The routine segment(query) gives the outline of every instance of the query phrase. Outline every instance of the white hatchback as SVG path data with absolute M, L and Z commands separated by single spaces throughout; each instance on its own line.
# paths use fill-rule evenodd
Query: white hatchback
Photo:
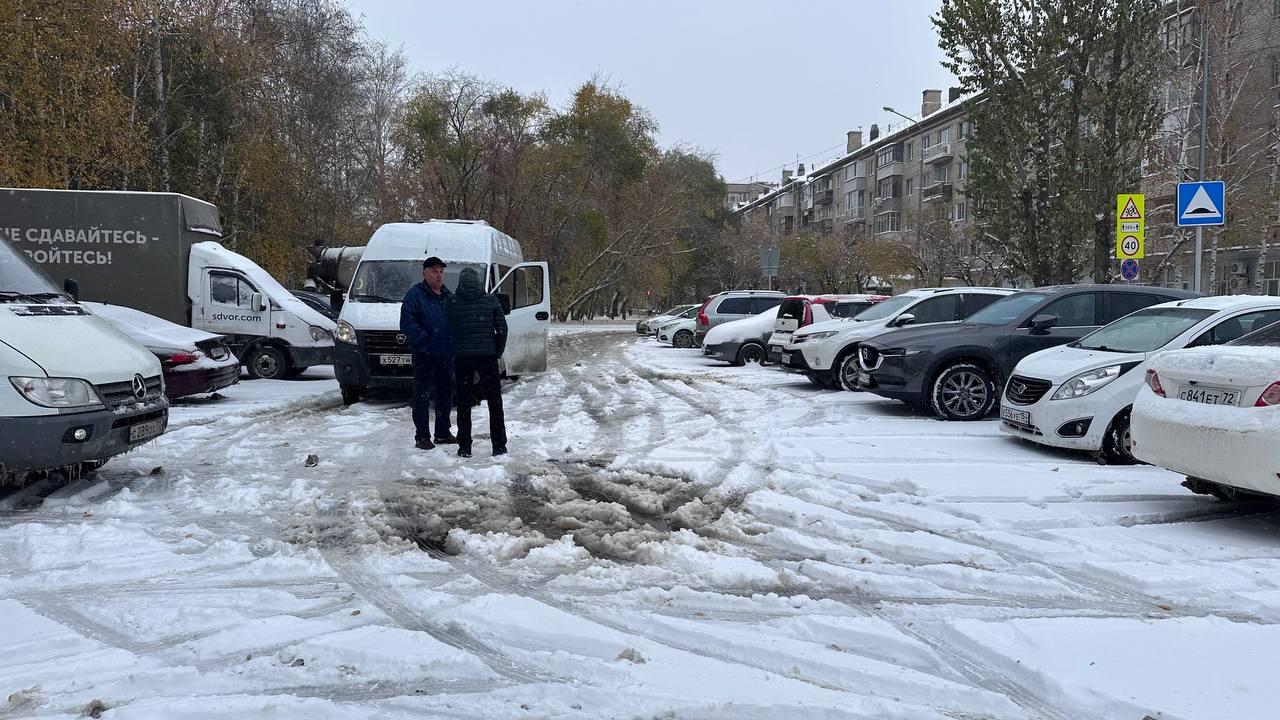
M 696 318 L 690 318 L 680 319 L 669 322 L 657 328 L 655 335 L 656 339 L 660 342 L 672 345 L 678 348 L 693 348 L 697 346 L 695 335 L 697 325 Z
M 1184 486 L 1195 492 L 1231 499 L 1240 491 L 1280 497 L 1280 323 L 1244 337 L 1230 345 L 1165 353 L 1152 360 L 1146 375 L 1147 383 L 1134 405 L 1132 416 L 1133 453 L 1138 459 L 1187 476 Z
M 1001 406 L 1001 429 L 1010 435 L 1044 445 L 1094 452 L 1107 463 L 1133 463 L 1130 410 L 1143 382 L 1148 361 L 1161 352 L 1191 347 L 1214 346 L 1238 339 L 1245 334 L 1280 321 L 1280 297 L 1222 296 L 1162 303 L 1134 312 L 1075 342 L 1034 353 L 1021 360 L 1006 384 Z

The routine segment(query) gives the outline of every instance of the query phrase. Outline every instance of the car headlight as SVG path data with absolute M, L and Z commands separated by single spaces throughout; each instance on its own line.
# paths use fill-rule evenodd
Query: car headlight
M 309 329 L 310 335 L 314 341 L 319 342 L 328 340 L 332 341 L 332 336 L 328 330 L 317 326 L 310 326 Z
M 356 344 L 357 341 L 355 329 L 345 320 L 339 320 L 336 325 L 335 337 L 337 341 L 350 344 Z
M 823 340 L 834 336 L 838 334 L 838 331 L 823 331 L 802 335 L 794 335 L 794 344 L 800 344 L 805 342 Z
M 913 356 L 925 352 L 925 350 L 916 348 L 890 348 L 879 351 L 879 354 L 883 357 L 904 357 Z
M 93 386 L 84 380 L 72 378 L 49 378 L 11 377 L 10 381 L 17 391 L 26 399 L 34 404 L 46 407 L 63 408 L 97 406 L 102 404 Z
M 1122 374 L 1124 369 L 1123 365 L 1113 365 L 1080 374 L 1064 383 L 1052 396 L 1052 400 L 1071 399 L 1086 396 L 1112 382 Z

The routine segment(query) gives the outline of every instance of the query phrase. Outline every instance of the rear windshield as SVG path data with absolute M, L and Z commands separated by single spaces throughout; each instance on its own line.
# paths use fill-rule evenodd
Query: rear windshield
M 778 319 L 803 320 L 806 309 L 806 303 L 804 299 L 798 298 L 789 298 L 783 300 L 779 306 Z
M 866 321 L 886 319 L 895 315 L 903 308 L 919 300 L 923 296 L 917 295 L 901 295 L 873 305 L 855 316 L 854 319 L 860 321 Z
M 1072 344 L 1080 349 L 1127 353 L 1146 353 L 1159 349 L 1195 325 L 1213 314 L 1212 310 L 1173 307 L 1169 308 L 1150 308 L 1130 314 Z
M 1257 346 L 1280 347 L 1280 323 L 1277 323 L 1251 333 L 1227 344 L 1230 345 Z
M 874 305 L 874 303 L 867 301 L 854 301 L 850 302 L 829 302 L 824 304 L 833 317 L 842 318 L 850 318 L 855 316 Z
M 1007 296 L 970 316 L 966 322 L 970 323 L 988 325 L 1005 325 L 1013 322 L 1024 313 L 1048 297 L 1045 293 L 1024 292 Z

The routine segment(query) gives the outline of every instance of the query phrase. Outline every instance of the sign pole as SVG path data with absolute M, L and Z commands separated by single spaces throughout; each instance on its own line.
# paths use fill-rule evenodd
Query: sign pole
M 1202 57 L 1202 94 L 1200 108 L 1200 131 L 1198 179 L 1203 182 L 1205 177 L 1207 96 L 1209 64 L 1209 49 L 1208 16 L 1209 10 L 1208 3 L 1204 3 L 1199 7 L 1201 31 Z M 1197 293 L 1201 292 L 1201 287 L 1203 244 L 1203 232 L 1201 226 L 1197 226 L 1195 246 L 1194 279 L 1192 290 Z
M 1202 260 L 1203 250 L 1203 226 L 1197 226 L 1196 230 L 1194 272 L 1192 291 L 1199 293 L 1201 292 Z

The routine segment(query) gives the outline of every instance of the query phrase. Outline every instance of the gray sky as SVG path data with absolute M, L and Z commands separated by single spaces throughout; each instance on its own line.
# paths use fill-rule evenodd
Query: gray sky
M 944 89 L 955 80 L 939 63 L 942 58 L 929 17 L 940 5 L 940 0 L 812 0 L 796 3 L 770 1 L 658 0 L 623 2 L 568 0 L 491 0 L 481 3 L 432 0 L 345 0 L 355 15 L 362 16 L 370 36 L 404 48 L 415 71 L 430 72 L 454 67 L 527 92 L 545 92 L 552 103 L 562 106 L 575 88 L 598 72 L 620 87 L 632 101 L 648 109 L 658 122 L 663 146 L 681 143 L 715 152 L 719 170 L 729 182 L 756 176 L 776 181 L 783 164 L 793 168 L 798 154 L 807 165 L 836 155 L 847 130 L 900 122 L 880 109 L 887 104 L 909 115 L 918 115 L 923 88 Z

